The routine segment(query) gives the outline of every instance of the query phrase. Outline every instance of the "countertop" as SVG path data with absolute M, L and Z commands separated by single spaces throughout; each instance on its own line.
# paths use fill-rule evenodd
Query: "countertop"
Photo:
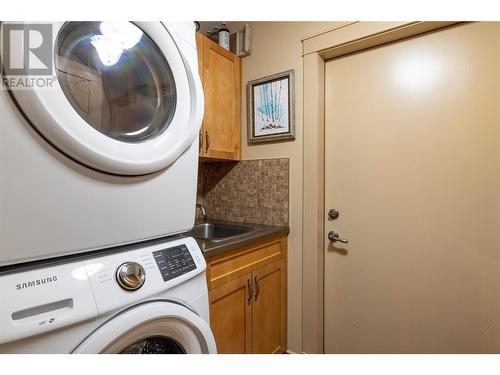
M 225 240 L 216 242 L 210 241 L 209 240 L 195 239 L 197 242 L 205 257 L 207 257 L 219 254 L 263 240 L 280 235 L 287 235 L 289 232 L 289 226 L 276 226 L 251 223 L 247 223 L 207 219 L 205 220 L 197 220 L 196 224 L 204 223 L 205 222 L 226 224 L 240 226 L 252 227 L 254 230 L 246 234 Z
M 195 239 L 202 251 L 205 257 L 216 255 L 263 240 L 279 235 L 283 236 L 289 233 L 289 226 L 278 226 L 262 225 L 258 224 L 206 219 L 208 220 L 197 220 L 195 224 L 206 222 L 217 223 L 250 227 L 254 230 L 246 234 L 223 241 L 217 242 Z M 4 275 L 9 274 L 37 269 L 42 265 L 47 265 L 64 264 L 71 261 L 80 261 L 84 259 L 91 259 L 94 257 L 102 256 L 115 253 L 119 251 L 127 251 L 135 249 L 140 249 L 146 246 L 165 242 L 166 238 L 163 237 L 143 242 L 113 247 L 106 249 L 101 249 L 89 252 L 70 255 L 63 257 L 47 259 L 0 267 L 0 275 Z M 174 240 L 189 236 L 189 232 L 168 237 L 168 240 Z

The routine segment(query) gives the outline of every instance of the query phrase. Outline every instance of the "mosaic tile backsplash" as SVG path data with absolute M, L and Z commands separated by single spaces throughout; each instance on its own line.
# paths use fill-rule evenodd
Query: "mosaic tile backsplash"
M 197 203 L 203 204 L 207 210 L 208 217 L 215 220 L 224 220 L 272 225 L 288 225 L 289 201 L 289 159 L 266 159 L 262 160 L 246 160 L 238 162 L 212 163 L 199 164 L 198 187 Z M 200 213 L 197 209 L 197 217 L 200 217 Z

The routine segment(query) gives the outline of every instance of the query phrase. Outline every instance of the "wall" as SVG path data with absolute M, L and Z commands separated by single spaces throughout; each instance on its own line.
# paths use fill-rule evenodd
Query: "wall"
M 212 219 L 283 226 L 287 226 L 289 217 L 289 159 L 284 158 L 278 159 L 243 160 L 239 162 L 203 163 L 199 164 L 198 181 L 198 193 L 197 202 L 201 204 L 206 208 L 208 217 Z M 197 210 L 197 218 L 202 217 L 200 210 Z
M 199 21 L 200 25 L 200 29 L 198 31 L 204 35 L 209 31 L 212 31 L 215 26 L 220 27 L 223 21 Z
M 342 26 L 347 22 L 249 22 L 252 31 L 251 54 L 242 60 L 242 142 L 241 158 L 246 159 L 288 158 L 290 162 L 289 221 L 290 231 L 288 253 L 288 346 L 291 351 L 302 352 L 302 210 L 303 173 L 302 164 L 303 140 L 303 80 L 302 39 Z M 296 82 L 296 101 L 295 105 L 296 119 L 296 141 L 253 145 L 247 145 L 246 94 L 246 82 L 287 70 L 295 68 Z M 237 23 L 233 22 L 228 25 L 232 33 L 243 27 L 244 23 Z

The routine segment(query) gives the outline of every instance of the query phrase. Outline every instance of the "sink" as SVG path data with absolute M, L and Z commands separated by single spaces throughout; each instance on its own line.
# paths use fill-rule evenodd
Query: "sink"
M 255 228 L 251 227 L 218 223 L 202 223 L 194 226 L 192 230 L 186 234 L 197 239 L 206 240 L 216 242 L 224 241 L 228 239 L 244 235 L 256 230 Z

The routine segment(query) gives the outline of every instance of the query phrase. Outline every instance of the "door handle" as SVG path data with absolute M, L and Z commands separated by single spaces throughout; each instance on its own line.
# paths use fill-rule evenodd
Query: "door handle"
M 208 152 L 210 145 L 210 138 L 207 130 L 205 133 L 206 142 L 205 147 L 205 152 Z
M 257 301 L 258 296 L 260 292 L 260 286 L 258 281 L 257 276 L 254 276 L 254 283 L 256 287 L 256 291 L 254 297 L 254 301 Z
M 247 279 L 248 295 L 247 299 L 247 303 L 249 306 L 252 300 L 252 291 L 251 278 L 249 278 Z
M 203 146 L 203 135 L 201 130 L 200 129 L 199 136 L 199 153 L 202 150 Z
M 329 241 L 334 242 L 332 243 L 339 242 L 346 244 L 350 242 L 347 239 L 341 238 L 338 232 L 334 230 L 333 230 L 328 233 L 328 237 Z

